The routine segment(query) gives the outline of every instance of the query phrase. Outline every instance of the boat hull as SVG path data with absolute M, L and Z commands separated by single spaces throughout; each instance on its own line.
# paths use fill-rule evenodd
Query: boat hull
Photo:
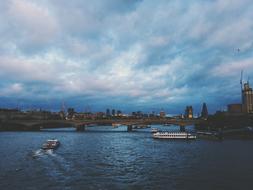
M 42 149 L 45 150 L 52 150 L 56 149 L 60 146 L 60 142 L 57 140 L 48 140 L 44 145 L 43 143 Z
M 196 135 L 190 133 L 180 132 L 182 133 L 170 132 L 158 132 L 153 134 L 153 138 L 158 139 L 176 139 L 189 140 L 193 139 L 192 140 L 196 139 Z

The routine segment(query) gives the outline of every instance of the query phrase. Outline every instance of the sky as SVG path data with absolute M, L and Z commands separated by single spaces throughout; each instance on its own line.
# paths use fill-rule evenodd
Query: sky
M 141 110 L 145 112 L 164 110 L 168 113 L 178 114 L 183 113 L 186 105 L 192 105 L 195 113 L 199 113 L 203 102 L 206 102 L 210 113 L 224 109 L 228 103 L 240 103 L 241 99 L 240 90 L 240 73 L 244 69 L 244 81 L 248 80 L 253 83 L 253 31 L 253 0 L 125 0 L 0 0 L 0 107 L 28 109 L 41 108 L 51 110 L 59 110 L 63 102 L 66 107 L 73 107 L 79 111 L 103 111 L 107 108 L 120 109 L 125 112 Z

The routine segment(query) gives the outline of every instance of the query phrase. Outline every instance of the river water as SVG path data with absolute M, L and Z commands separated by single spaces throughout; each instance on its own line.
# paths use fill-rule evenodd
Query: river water
M 0 189 L 6 190 L 17 189 L 88 189 L 160 189 L 253 189 L 253 140 L 226 140 L 220 141 L 199 139 L 191 141 L 177 140 L 159 140 L 153 139 L 149 129 L 139 129 L 132 132 L 126 132 L 126 127 L 121 127 L 114 129 L 108 126 L 90 127 L 84 132 L 75 132 L 74 129 L 59 129 L 50 131 L 36 132 L 0 132 Z M 44 151 L 40 150 L 41 145 L 49 138 L 56 138 L 60 140 L 61 145 L 56 151 Z M 161 126 L 154 126 L 164 130 L 178 130 L 178 127 L 174 126 L 167 127 Z

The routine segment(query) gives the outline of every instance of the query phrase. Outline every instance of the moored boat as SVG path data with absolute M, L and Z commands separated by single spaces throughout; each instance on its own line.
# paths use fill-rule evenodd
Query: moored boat
M 196 139 L 196 135 L 191 133 L 185 132 L 157 132 L 153 134 L 153 138 L 158 139 Z
M 46 140 L 48 141 L 42 145 L 42 149 L 45 150 L 54 149 L 58 148 L 60 144 L 59 140 L 55 139 L 48 139 L 50 140 Z

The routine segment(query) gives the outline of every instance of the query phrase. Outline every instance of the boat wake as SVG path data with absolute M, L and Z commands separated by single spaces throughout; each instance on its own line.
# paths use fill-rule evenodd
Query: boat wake
M 32 155 L 33 158 L 35 158 L 39 157 L 43 155 L 43 150 L 41 149 L 34 151 Z
M 46 155 L 52 156 L 56 156 L 56 155 L 53 150 L 49 149 L 51 150 L 47 150 L 39 149 L 35 151 L 34 151 L 32 155 L 33 158 L 37 158 L 42 157 Z
M 50 149 L 48 150 L 42 150 L 45 152 L 43 153 L 51 156 L 56 156 L 56 153 L 55 155 L 54 150 Z

